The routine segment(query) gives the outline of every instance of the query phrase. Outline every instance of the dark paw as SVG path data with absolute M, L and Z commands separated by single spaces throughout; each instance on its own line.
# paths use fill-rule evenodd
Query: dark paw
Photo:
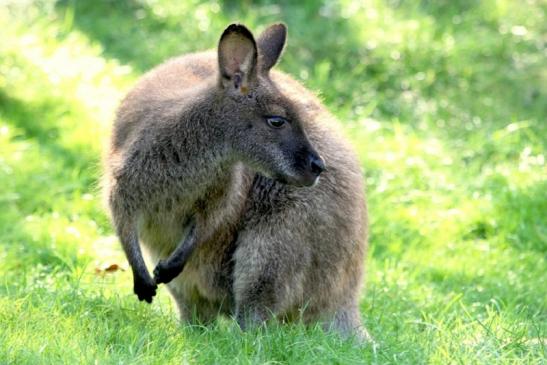
M 165 261 L 160 260 L 155 268 L 153 272 L 156 284 L 168 283 L 174 279 L 182 271 L 180 267 L 171 267 L 167 265 Z
M 138 297 L 139 301 L 146 301 L 147 303 L 151 303 L 153 298 L 156 294 L 157 286 L 155 282 L 150 279 L 134 279 L 134 292 Z

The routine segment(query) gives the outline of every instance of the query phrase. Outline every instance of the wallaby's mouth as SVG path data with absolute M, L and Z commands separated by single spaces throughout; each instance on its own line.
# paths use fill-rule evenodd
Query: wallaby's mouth
M 312 176 L 310 175 L 303 178 L 298 178 L 298 179 L 293 177 L 289 179 L 280 179 L 280 181 L 286 184 L 298 187 L 311 187 L 316 186 L 319 181 L 320 177 L 319 175 Z
M 316 185 L 319 180 L 319 176 L 311 176 L 304 178 L 302 178 L 294 176 L 285 176 L 279 175 L 275 177 L 275 180 L 281 183 L 297 187 L 311 187 Z
M 303 187 L 311 187 L 316 186 L 320 178 L 320 173 L 318 174 L 308 174 L 296 184 L 295 185 Z
M 272 175 L 267 173 L 262 172 L 258 172 L 259 174 L 278 182 L 287 185 L 298 187 L 312 187 L 316 185 L 319 181 L 319 175 L 314 175 L 308 174 L 305 176 L 301 175 L 301 176 L 294 175 L 276 174 Z
M 316 186 L 319 181 L 320 177 L 321 176 L 317 175 L 316 176 L 309 178 L 308 178 L 300 185 L 298 186 L 305 187 L 312 187 Z
M 277 180 L 290 185 L 302 187 L 309 187 L 314 186 L 318 183 L 320 175 L 327 169 L 323 158 L 314 152 L 308 152 L 304 158 L 297 158 L 293 168 L 295 172 L 294 174 L 288 174 L 278 175 Z
M 274 180 L 284 184 L 299 187 L 311 187 L 318 184 L 320 175 L 326 170 L 326 166 L 325 162 L 321 156 L 314 152 L 306 152 L 308 153 L 297 155 L 291 155 L 291 162 L 283 164 L 282 168 L 277 168 L 263 169 L 261 165 L 255 164 L 254 167 L 259 173 Z
M 321 171 L 315 170 L 306 170 L 297 175 L 277 175 L 274 179 L 280 182 L 286 184 L 299 187 L 311 187 L 315 186 L 319 182 L 320 176 L 325 169 L 323 163 L 323 168 Z

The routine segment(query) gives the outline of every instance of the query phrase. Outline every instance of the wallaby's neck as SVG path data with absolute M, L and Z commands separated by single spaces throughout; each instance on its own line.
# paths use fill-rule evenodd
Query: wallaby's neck
M 248 171 L 239 163 L 231 151 L 229 140 L 225 126 L 220 123 L 230 123 L 220 119 L 219 105 L 221 96 L 216 93 L 216 84 L 210 83 L 196 90 L 191 99 L 192 103 L 184 107 L 178 120 L 174 126 L 172 141 L 175 152 L 174 157 L 180 177 L 187 192 L 191 192 L 194 199 L 208 201 L 212 199 L 231 200 L 236 196 L 243 198 L 244 192 L 240 190 L 241 182 Z

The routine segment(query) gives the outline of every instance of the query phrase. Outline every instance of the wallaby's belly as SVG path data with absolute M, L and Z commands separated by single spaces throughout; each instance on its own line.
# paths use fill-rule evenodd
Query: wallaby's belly
M 219 231 L 207 240 L 199 241 L 194 251 L 187 262 L 181 274 L 170 283 L 169 287 L 173 287 L 187 297 L 199 292 L 199 296 L 213 302 L 226 301 L 231 301 L 232 273 L 232 257 L 235 246 L 235 232 Z M 153 230 L 147 231 L 143 236 L 142 243 L 150 254 L 152 263 L 151 267 L 155 267 L 159 259 L 169 257 L 177 245 L 172 242 L 181 242 L 189 231 L 189 227 L 177 228 L 171 225 L 159 225 Z
M 234 243 L 233 236 L 228 233 L 218 232 L 205 241 L 199 241 L 195 250 L 186 264 L 184 270 L 172 284 L 180 287 L 189 293 L 196 291 L 202 296 L 210 300 L 218 300 L 230 293 L 231 281 L 231 269 L 230 265 L 232 249 L 229 247 Z M 188 216 L 184 214 L 161 215 L 149 216 L 144 219 L 140 233 L 140 240 L 142 245 L 149 254 L 151 262 L 150 267 L 155 267 L 159 260 L 170 256 L 180 242 L 184 240 L 189 231 Z
M 202 206 L 203 202 L 189 201 L 182 199 L 173 199 L 169 202 L 163 201 L 151 204 L 150 208 L 143 213 L 139 226 L 139 236 L 141 244 L 150 256 L 150 267 L 155 267 L 159 260 L 169 257 L 179 244 L 184 240 L 190 229 L 191 217 L 196 220 L 198 236 L 198 242 L 194 250 L 180 275 L 169 285 L 179 291 L 184 292 L 186 296 L 196 292 L 202 297 L 212 301 L 224 301 L 231 296 L 232 278 L 232 256 L 235 249 L 237 219 L 239 208 L 242 202 L 234 202 L 226 196 L 240 195 L 232 190 L 246 189 L 243 179 L 236 178 L 230 192 L 220 192 L 210 195 L 210 200 Z M 242 167 L 236 168 L 236 174 L 240 175 Z

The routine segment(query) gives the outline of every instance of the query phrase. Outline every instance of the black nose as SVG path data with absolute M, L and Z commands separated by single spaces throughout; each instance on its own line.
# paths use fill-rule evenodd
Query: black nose
M 312 173 L 316 174 L 317 175 L 321 174 L 326 168 L 324 160 L 320 157 L 316 155 L 310 155 L 309 158 L 309 165 Z

